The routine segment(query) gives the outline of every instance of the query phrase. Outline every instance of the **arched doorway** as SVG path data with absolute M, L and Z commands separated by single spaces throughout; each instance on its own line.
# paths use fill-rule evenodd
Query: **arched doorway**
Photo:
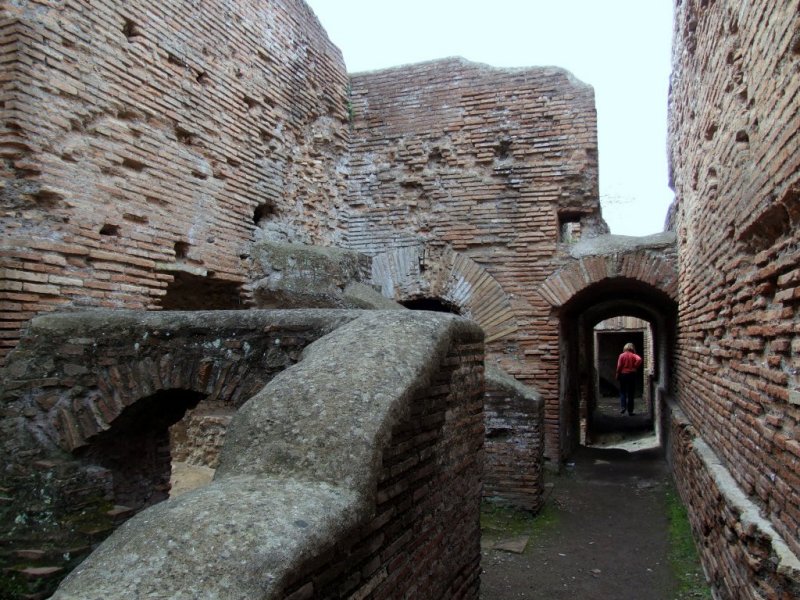
M 622 349 L 622 345 L 614 344 L 627 336 L 633 343 L 640 340 L 640 348 L 650 347 L 650 354 L 641 383 L 641 418 L 652 428 L 659 440 L 661 435 L 658 390 L 668 391 L 676 322 L 677 307 L 675 301 L 663 291 L 645 282 L 626 278 L 613 278 L 593 283 L 574 295 L 558 312 L 560 327 L 560 384 L 559 401 L 561 458 L 568 458 L 581 443 L 592 443 L 599 432 L 596 426 L 597 406 L 602 406 L 604 395 L 598 370 L 609 355 L 615 357 Z M 605 340 L 607 347 L 600 348 L 597 342 L 597 325 L 609 319 L 623 317 L 636 318 L 647 325 L 643 332 L 635 336 L 630 333 L 621 333 L 621 338 Z

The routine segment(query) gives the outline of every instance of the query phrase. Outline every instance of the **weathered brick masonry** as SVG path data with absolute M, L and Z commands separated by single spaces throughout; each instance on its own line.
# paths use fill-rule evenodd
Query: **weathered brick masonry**
M 538 394 L 497 369 L 489 368 L 486 373 L 486 388 L 484 396 L 484 409 L 486 429 L 484 452 L 483 495 L 490 500 L 508 504 L 537 513 L 544 503 L 543 454 L 544 450 L 543 421 L 543 404 Z
M 487 331 L 491 360 L 544 393 L 548 456 L 558 459 L 558 324 L 536 287 L 561 261 L 560 226 L 569 223 L 590 233 L 604 230 L 598 205 L 595 119 L 592 90 L 558 68 L 502 70 L 451 60 L 353 77 L 351 97 L 342 59 L 310 11 L 300 0 L 196 4 L 174 0 L 153 6 L 148 1 L 44 4 L 27 0 L 2 8 L 3 59 L 9 74 L 1 84 L 6 115 L 0 146 L 3 174 L 0 258 L 0 356 L 15 346 L 23 325 L 40 312 L 81 307 L 196 309 L 248 307 L 252 297 L 251 241 L 277 232 L 284 240 L 346 245 L 374 256 L 377 283 L 383 286 L 399 267 L 403 278 L 420 282 L 405 291 L 446 295 Z
M 550 316 L 551 306 L 534 290 L 563 259 L 559 242 L 559 223 L 578 222 L 587 234 L 606 231 L 600 216 L 597 186 L 596 126 L 593 91 L 563 70 L 551 68 L 501 70 L 456 59 L 445 60 L 351 76 L 352 125 L 346 244 L 380 259 L 403 248 L 414 250 L 402 276 L 420 279 L 419 296 L 432 286 L 423 283 L 443 269 L 437 263 L 453 263 L 452 253 L 476 266 L 450 275 L 460 286 L 459 308 L 487 329 L 498 323 L 505 325 L 487 337 L 488 360 L 542 393 L 545 403 L 547 454 L 555 460 L 558 455 L 558 325 Z M 481 301 L 484 290 L 493 284 L 503 292 L 489 302 Z
M 800 43 L 800 13 L 795 2 L 686 1 L 678 5 L 670 111 L 670 153 L 676 200 L 674 224 L 679 236 L 680 324 L 676 352 L 678 402 L 692 427 L 688 431 L 702 438 L 744 494 L 796 554 L 800 551 L 800 318 L 800 101 Z M 742 529 L 740 511 L 704 492 L 702 482 L 708 479 L 707 469 L 693 455 L 690 434 L 673 440 L 675 469 L 686 476 L 676 479 L 692 508 L 692 519 L 701 542 L 706 566 L 721 597 L 797 597 L 797 572 L 793 584 L 775 574 L 775 548 L 766 536 Z M 759 557 L 750 561 L 735 560 L 744 550 Z
M 136 308 L 204 308 L 188 304 L 186 288 L 205 298 L 206 308 L 235 308 L 247 301 L 247 245 L 259 223 L 289 221 L 308 238 L 332 237 L 343 180 L 337 168 L 346 148 L 347 80 L 342 58 L 306 5 L 298 0 L 211 2 L 118 0 L 46 2 L 26 0 L 3 5 L 0 15 L 0 59 L 5 73 L 0 86 L 4 111 L 0 132 L 0 207 L 0 284 L 1 356 L 16 344 L 21 326 L 37 313 L 76 306 Z
M 408 417 L 393 429 L 391 443 L 384 451 L 373 519 L 333 549 L 303 566 L 297 581 L 287 586 L 287 599 L 296 600 L 315 598 L 369 598 L 437 600 L 442 599 L 474 599 L 478 598 L 480 562 L 478 511 L 481 499 L 482 448 L 484 423 L 481 377 L 483 370 L 483 344 L 461 343 L 451 349 L 430 387 L 413 400 Z
M 571 428 L 580 392 L 564 384 L 564 372 L 583 371 L 564 349 L 564 325 L 599 297 L 609 300 L 634 281 L 639 292 L 672 297 L 675 285 L 673 262 L 662 247 L 614 251 L 602 256 L 571 256 L 573 238 L 606 232 L 598 202 L 595 110 L 592 89 L 556 68 L 501 70 L 454 59 L 347 77 L 339 53 L 301 0 L 222 2 L 102 2 L 24 0 L 2 8 L 0 53 L 9 75 L 0 82 L 6 111 L 0 144 L 3 177 L 0 255 L 1 357 L 17 344 L 22 326 L 39 313 L 82 306 L 156 310 L 246 307 L 271 289 L 252 241 L 339 244 L 371 256 L 373 281 L 394 298 L 439 297 L 479 324 L 486 333 L 488 361 L 542 392 L 542 400 L 490 386 L 489 490 L 534 510 L 541 504 L 540 472 L 543 434 L 548 457 L 556 462 L 572 449 L 564 428 Z M 426 466 L 388 462 L 380 490 L 403 490 L 387 499 L 393 510 L 389 523 L 378 522 L 381 544 L 354 537 L 339 548 L 363 558 L 355 572 L 336 562 L 311 565 L 311 582 L 298 576 L 297 589 L 346 594 L 355 580 L 382 595 L 394 592 L 396 580 L 435 577 L 430 551 L 447 561 L 438 533 L 448 529 L 467 544 L 476 531 L 456 528 L 459 506 L 428 491 L 449 485 L 447 468 L 430 477 Z M 3 408 L 9 423 L 36 423 L 63 451 L 81 453 L 89 440 L 114 442 L 105 430 L 126 406 L 150 392 L 166 391 L 170 358 L 141 365 L 134 359 L 140 348 L 121 350 L 120 364 L 102 364 L 94 393 L 78 358 L 95 351 L 87 338 L 78 339 L 39 381 L 25 383 Z M 211 400 L 235 407 L 264 382 L 258 378 L 239 388 L 228 378 L 253 365 L 244 360 L 222 372 L 209 365 L 201 347 L 174 376 L 178 390 L 220 380 Z M 455 432 L 440 461 L 472 478 L 478 448 Z M 129 490 L 115 497 L 107 476 L 89 482 L 85 489 L 140 507 L 150 501 L 134 493 L 143 479 L 131 471 Z M 168 454 L 164 431 L 145 440 L 162 497 Z M 467 560 L 463 578 L 436 589 L 433 596 L 472 594 L 476 566 Z M 299 289 L 308 285 L 293 253 L 283 265 L 270 264 L 279 288 L 299 273 Z M 435 533 L 420 525 L 413 542 L 403 538 L 403 528 L 426 511 L 442 515 Z M 395 430 L 398 447 L 417 444 L 419 431 Z M 438 418 L 437 408 L 420 412 L 422 429 Z M 278 291 L 263 302 L 271 307 L 284 301 Z M 41 471 L 65 470 L 47 458 Z M 472 412 L 457 422 L 477 428 Z

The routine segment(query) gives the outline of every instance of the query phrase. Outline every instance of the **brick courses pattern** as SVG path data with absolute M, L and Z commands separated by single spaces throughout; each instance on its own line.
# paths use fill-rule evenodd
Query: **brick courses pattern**
M 468 257 L 449 248 L 432 249 L 421 246 L 408 246 L 383 252 L 374 257 L 372 264 L 372 281 L 381 288 L 383 295 L 392 298 L 415 298 L 419 297 L 438 298 L 458 308 L 460 314 L 478 323 L 483 328 L 488 343 L 507 336 L 518 329 L 510 298 L 496 280 L 484 268 Z
M 564 266 L 547 277 L 538 289 L 539 293 L 555 307 L 562 307 L 580 293 L 598 284 L 603 284 L 613 279 L 631 280 L 645 284 L 665 294 L 671 299 L 676 299 L 678 287 L 675 259 L 672 249 L 661 249 L 655 250 L 645 249 L 618 252 L 610 254 L 585 257 L 567 262 Z
M 715 469 L 716 465 L 704 460 L 697 447 L 704 445 L 697 431 L 680 411 L 673 408 L 669 412 L 669 457 L 673 470 L 673 477 L 680 487 L 683 498 L 690 506 L 690 519 L 707 574 L 713 585 L 718 597 L 739 600 L 791 600 L 800 597 L 800 580 L 797 569 L 799 564 L 791 565 L 784 559 L 787 549 L 774 539 L 778 534 L 758 525 L 751 515 L 745 513 L 742 506 L 733 499 Z
M 452 59 L 351 76 L 352 125 L 346 244 L 350 247 L 374 256 L 404 248 L 424 246 L 435 257 L 444 247 L 473 261 L 495 280 L 507 297 L 508 307 L 500 301 L 484 320 L 508 319 L 507 331 L 487 344 L 487 358 L 544 396 L 548 456 L 555 459 L 558 453 L 558 329 L 549 304 L 534 290 L 563 260 L 559 248 L 559 216 L 583 219 L 584 235 L 606 230 L 600 218 L 597 184 L 596 124 L 593 90 L 562 70 L 553 68 L 502 70 Z M 482 305 L 481 293 L 475 298 L 464 298 L 458 306 Z M 465 278 L 464 287 L 475 289 L 480 271 L 476 270 L 472 279 Z
M 544 502 L 543 455 L 544 451 L 543 418 L 543 404 L 539 398 L 534 398 L 507 386 L 497 384 L 487 376 L 484 409 L 486 425 L 486 436 L 484 448 L 483 496 L 491 501 L 509 505 L 535 513 L 540 510 Z
M 0 191 L 0 358 L 18 342 L 20 327 L 37 313 L 76 306 L 156 309 L 177 269 L 237 286 L 246 284 L 247 242 L 253 239 L 257 206 L 278 221 L 292 221 L 312 238 L 331 237 L 344 180 L 337 169 L 346 146 L 347 80 L 342 58 L 310 10 L 301 0 L 211 2 L 118 0 L 46 2 L 25 0 L 3 4 L 0 14 L 0 59 L 5 67 L 0 89 L 5 114 L 0 127 L 0 174 L 5 181 Z M 242 301 L 248 300 L 246 285 L 241 291 Z
M 800 298 L 800 90 L 798 33 L 800 24 L 796 3 L 719 1 L 711 3 L 687 1 L 678 6 L 670 103 L 670 153 L 676 200 L 672 218 L 679 237 L 680 323 L 676 352 L 678 402 L 691 423 L 723 463 L 742 490 L 797 554 L 800 550 L 800 320 L 798 305 Z M 742 535 L 726 544 L 705 546 L 705 560 L 722 597 L 741 597 L 736 590 L 761 585 L 759 568 L 731 559 L 748 540 Z M 687 480 L 678 479 L 685 496 L 692 498 L 696 522 L 703 522 L 713 529 L 697 531 L 701 539 L 717 535 L 711 511 L 719 512 L 707 496 L 695 496 L 689 486 L 695 486 L 701 475 L 694 472 Z
M 383 450 L 382 468 L 376 497 L 375 516 L 361 529 L 303 567 L 295 582 L 287 587 L 287 600 L 331 599 L 335 598 L 396 599 L 412 598 L 427 600 L 478 598 L 480 566 L 480 527 L 481 475 L 483 468 L 483 343 L 458 342 L 452 347 L 429 387 L 412 400 L 408 417 L 394 427 L 389 446 Z

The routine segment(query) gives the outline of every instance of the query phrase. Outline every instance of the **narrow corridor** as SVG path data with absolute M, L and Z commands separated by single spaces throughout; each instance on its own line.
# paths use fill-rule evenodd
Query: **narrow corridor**
M 561 475 L 549 476 L 546 505 L 541 514 L 524 524 L 518 514 L 508 517 L 515 524 L 507 531 L 497 524 L 510 514 L 499 510 L 484 520 L 481 595 L 482 600 L 522 599 L 619 600 L 670 600 L 711 597 L 699 585 L 690 590 L 681 589 L 681 579 L 702 582 L 702 571 L 695 559 L 688 569 L 684 563 L 678 569 L 670 563 L 670 508 L 675 506 L 676 496 L 671 484 L 667 466 L 658 449 L 645 449 L 632 452 L 616 448 L 582 447 Z M 517 540 L 529 538 L 524 552 L 516 553 L 493 548 L 497 540 L 510 537 Z

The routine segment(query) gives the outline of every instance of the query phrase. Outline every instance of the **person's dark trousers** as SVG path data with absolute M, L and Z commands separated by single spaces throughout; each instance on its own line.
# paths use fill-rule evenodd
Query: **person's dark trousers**
M 628 414 L 633 414 L 634 410 L 634 397 L 636 385 L 636 373 L 622 373 L 619 378 L 620 390 L 620 405 L 621 411 L 627 411 Z

